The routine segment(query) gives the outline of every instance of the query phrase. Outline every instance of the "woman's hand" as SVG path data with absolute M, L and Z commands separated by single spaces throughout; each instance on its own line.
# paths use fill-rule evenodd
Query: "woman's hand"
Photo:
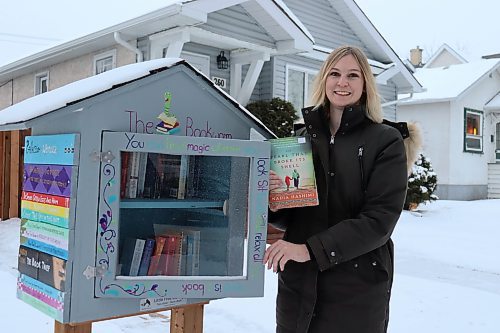
M 269 175 L 269 191 L 273 191 L 274 190 L 280 188 L 284 186 L 284 181 L 272 170 L 270 170 Z M 274 209 L 270 208 L 270 209 L 272 212 L 276 212 L 277 210 L 278 209 Z
M 268 269 L 273 268 L 273 272 L 277 272 L 279 264 L 280 271 L 283 271 L 287 262 L 291 260 L 298 262 L 305 262 L 311 260 L 308 249 L 305 244 L 296 244 L 292 243 L 282 240 L 278 240 L 273 244 L 266 250 L 263 262 L 266 264 Z
M 277 175 L 275 171 L 271 170 L 269 172 L 269 190 L 272 191 L 276 189 L 280 188 L 284 186 L 284 181 Z

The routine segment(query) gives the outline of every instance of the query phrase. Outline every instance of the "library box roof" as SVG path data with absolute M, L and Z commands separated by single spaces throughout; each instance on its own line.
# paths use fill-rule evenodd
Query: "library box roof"
M 80 132 L 84 128 L 92 127 L 97 130 L 124 131 L 151 134 L 172 134 L 203 137 L 250 139 L 250 132 L 262 138 L 270 138 L 275 136 L 265 125 L 222 89 L 217 86 L 202 73 L 185 61 L 178 58 L 164 58 L 123 66 L 101 74 L 80 80 L 51 91 L 30 98 L 0 111 L 0 131 L 32 128 L 34 134 L 47 134 L 71 132 Z

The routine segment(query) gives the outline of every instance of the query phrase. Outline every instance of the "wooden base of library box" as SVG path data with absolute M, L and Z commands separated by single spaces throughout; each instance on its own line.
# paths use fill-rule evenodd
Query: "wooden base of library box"
M 170 330 L 171 333 L 203 333 L 203 321 L 204 305 L 209 303 L 208 302 L 204 302 L 171 309 Z M 65 324 L 55 321 L 54 333 L 92 333 L 92 322 Z M 111 319 L 118 319 L 116 318 L 108 318 Z M 154 313 L 153 311 L 148 313 Z

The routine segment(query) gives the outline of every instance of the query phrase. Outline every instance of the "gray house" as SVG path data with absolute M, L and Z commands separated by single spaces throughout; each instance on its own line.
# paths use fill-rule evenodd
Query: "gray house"
M 246 105 L 249 101 L 264 100 L 278 97 L 291 101 L 297 110 L 306 105 L 312 81 L 322 62 L 335 47 L 345 44 L 351 44 L 362 48 L 368 56 L 378 82 L 384 105 L 385 117 L 395 119 L 395 101 L 399 93 L 421 92 L 422 87 L 353 0 L 188 0 L 166 1 L 166 7 L 45 50 L 6 65 L 0 68 L 0 121 L 2 117 L 1 110 L 30 97 L 87 77 L 127 64 L 165 57 L 181 57 L 200 70 L 241 104 Z M 19 157 L 12 161 L 10 155 L 17 156 L 4 151 L 3 164 L 12 166 L 20 164 Z M 19 197 L 19 189 L 11 186 L 9 198 Z M 10 142 L 12 151 L 19 151 L 18 140 Z M 15 205 L 15 200 L 11 200 L 10 205 Z

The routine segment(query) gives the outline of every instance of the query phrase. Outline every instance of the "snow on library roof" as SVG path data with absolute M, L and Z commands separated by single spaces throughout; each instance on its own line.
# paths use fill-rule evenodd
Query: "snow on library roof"
M 150 75 L 153 70 L 166 67 L 170 67 L 182 61 L 182 59 L 176 58 L 161 59 L 133 64 L 121 67 L 90 77 L 77 81 L 71 83 L 51 91 L 29 98 L 0 111 L 0 125 L 12 124 L 30 120 L 66 106 L 70 103 L 87 98 L 94 95 L 110 89 L 117 85 Z
M 28 121 L 64 107 L 73 102 L 88 98 L 111 89 L 118 86 L 152 74 L 154 71 L 172 67 L 181 63 L 185 64 L 207 81 L 250 118 L 264 129 L 274 136 L 274 134 L 263 123 L 240 104 L 231 96 L 217 86 L 199 70 L 193 67 L 183 59 L 177 58 L 162 58 L 123 66 L 100 74 L 77 81 L 71 83 L 51 91 L 29 98 L 0 111 L 0 126 L 16 124 Z
M 426 91 L 421 93 L 414 94 L 412 98 L 400 101 L 399 104 L 405 105 L 412 104 L 429 103 L 454 99 L 490 72 L 500 67 L 500 61 L 496 59 L 483 60 L 467 63 L 434 68 L 419 68 L 414 75 Z M 404 96 L 399 97 L 404 99 Z

